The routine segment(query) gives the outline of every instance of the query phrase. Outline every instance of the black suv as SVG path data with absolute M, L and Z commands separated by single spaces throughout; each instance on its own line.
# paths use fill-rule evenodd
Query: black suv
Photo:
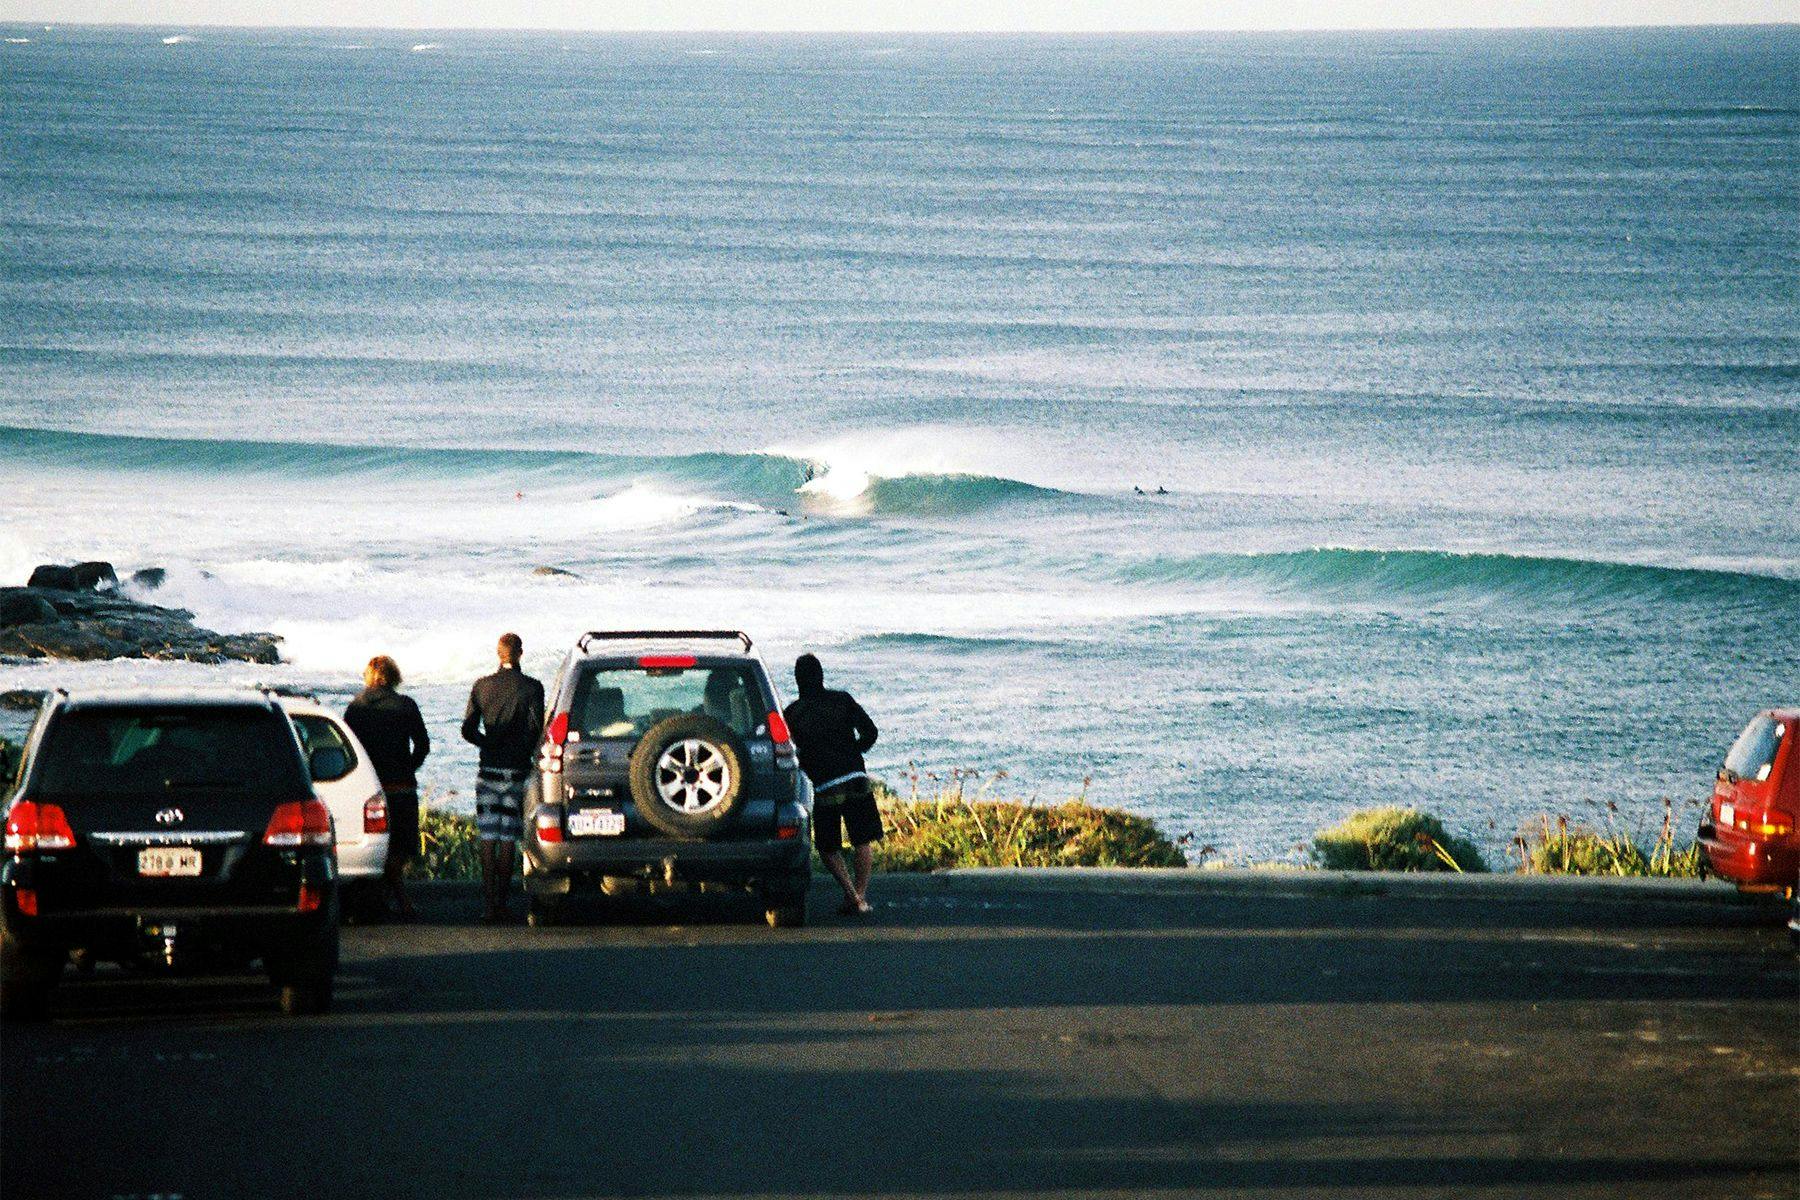
M 554 923 L 574 886 L 590 885 L 609 895 L 701 884 L 745 886 L 762 898 L 771 927 L 804 925 L 810 872 L 811 793 L 803 777 L 768 674 L 745 633 L 729 631 L 620 631 L 585 633 L 560 668 L 550 693 L 545 738 L 525 802 L 524 870 L 530 923 Z
M 338 956 L 338 900 L 331 815 L 314 794 L 311 778 L 343 773 L 342 749 L 315 750 L 309 767 L 288 718 L 272 694 L 253 692 L 94 694 L 77 696 L 51 693 L 28 736 L 6 808 L 4 859 L 0 861 L 0 1009 L 7 1018 L 43 1018 L 71 953 L 84 964 L 113 960 L 133 970 L 172 972 L 210 964 L 244 969 L 260 958 L 290 1015 L 320 1012 L 328 1008 Z

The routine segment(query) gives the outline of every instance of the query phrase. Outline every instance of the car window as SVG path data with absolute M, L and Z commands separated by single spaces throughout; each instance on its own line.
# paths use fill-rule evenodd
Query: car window
M 570 707 L 570 728 L 584 739 L 638 737 L 659 721 L 679 714 L 703 714 L 715 717 L 741 736 L 751 736 L 766 717 L 767 711 L 758 682 L 747 664 L 729 664 L 709 667 L 646 669 L 638 666 L 590 669 L 580 676 Z
M 337 723 L 331 718 L 308 714 L 294 714 L 292 719 L 303 750 L 309 760 L 314 750 L 330 748 L 342 749 L 347 766 L 342 773 L 316 782 L 330 782 L 347 777 L 355 768 L 357 763 L 356 752 Z
M 64 712 L 49 728 L 42 743 L 34 787 L 46 795 L 78 795 L 84 793 L 164 794 L 185 789 L 216 789 L 258 795 L 305 795 L 308 787 L 288 723 L 266 709 L 217 706 L 133 707 L 81 708 Z
M 1785 725 L 1769 715 L 1761 715 L 1750 722 L 1727 754 L 1724 765 L 1726 771 L 1735 779 L 1761 781 L 1768 779 L 1785 733 Z

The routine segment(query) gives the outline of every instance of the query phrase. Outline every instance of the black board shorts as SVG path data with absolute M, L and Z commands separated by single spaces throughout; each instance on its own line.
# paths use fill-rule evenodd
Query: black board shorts
M 852 847 L 867 845 L 882 839 L 883 829 L 873 789 L 867 779 L 854 779 L 815 797 L 814 822 L 814 842 L 820 853 L 841 853 L 846 832 Z

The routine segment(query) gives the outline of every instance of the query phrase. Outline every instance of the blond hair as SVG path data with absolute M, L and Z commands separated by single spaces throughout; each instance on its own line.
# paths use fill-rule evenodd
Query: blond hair
M 402 675 L 400 669 L 394 659 L 385 655 L 378 655 L 370 659 L 363 672 L 363 679 L 366 686 L 396 688 L 402 683 Z

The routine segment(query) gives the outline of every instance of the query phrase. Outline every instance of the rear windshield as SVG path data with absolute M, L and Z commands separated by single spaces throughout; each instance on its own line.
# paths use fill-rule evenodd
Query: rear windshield
M 189 790 L 222 790 L 253 795 L 306 795 L 310 789 L 289 724 L 275 713 L 254 707 L 172 706 L 168 707 L 83 708 L 63 713 L 48 730 L 40 752 L 35 789 L 45 794 L 164 794 Z
M 705 714 L 721 721 L 742 737 L 752 736 L 767 718 L 769 709 L 753 667 L 745 662 L 680 669 L 645 669 L 637 666 L 591 669 L 578 679 L 570 713 L 570 728 L 584 739 L 639 737 L 658 721 L 680 714 Z
M 1724 765 L 1731 779 L 1765 781 L 1769 778 L 1786 727 L 1768 714 L 1756 718 L 1748 725 L 1727 754 Z

